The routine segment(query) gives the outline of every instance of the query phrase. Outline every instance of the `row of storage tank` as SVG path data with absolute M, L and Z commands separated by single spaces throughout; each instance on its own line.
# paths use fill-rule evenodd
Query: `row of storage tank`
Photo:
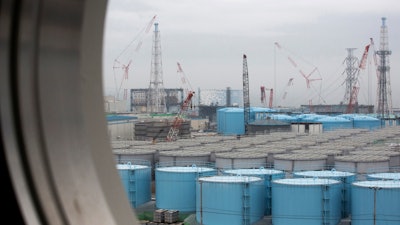
M 361 174 L 376 172 L 388 172 L 395 168 L 400 167 L 400 152 L 399 148 L 400 130 L 396 128 L 387 128 L 374 131 L 369 131 L 361 129 L 341 130 L 326 132 L 320 134 L 310 135 L 288 132 L 282 132 L 237 138 L 230 136 L 207 136 L 188 139 L 179 139 L 174 142 L 167 142 L 152 144 L 143 141 L 121 142 L 113 142 L 113 153 L 118 164 L 137 159 L 149 160 L 152 166 L 159 162 L 175 162 L 178 166 L 182 161 L 184 166 L 187 161 L 212 162 L 218 169 L 256 167 L 273 167 L 279 170 L 287 171 L 312 170 L 321 170 L 333 167 L 339 170 Z
M 354 128 L 359 129 L 364 129 L 375 130 L 387 125 L 399 125 L 397 120 L 382 120 L 376 117 L 378 115 L 356 114 L 342 114 L 334 116 L 314 114 L 297 114 L 293 115 L 283 114 L 269 108 L 251 107 L 250 110 L 249 123 L 257 121 L 264 121 L 268 118 L 269 119 L 278 121 L 290 124 L 295 123 L 318 123 L 322 125 L 322 131 L 328 131 L 338 129 L 350 129 Z M 244 117 L 243 108 L 228 107 L 217 110 L 217 126 L 219 134 L 244 134 Z
M 368 174 L 365 180 L 359 181 L 355 173 L 332 170 L 305 171 L 295 172 L 289 175 L 283 171 L 269 168 L 237 169 L 218 170 L 211 164 L 176 166 L 170 164 L 157 164 L 155 171 L 155 194 L 156 208 L 162 209 L 177 210 L 183 212 L 195 212 L 197 222 L 201 224 L 225 224 L 229 225 L 252 224 L 260 220 L 265 216 L 271 216 L 273 225 L 311 225 L 316 224 L 337 225 L 341 219 L 351 217 L 351 224 L 356 225 L 382 224 L 393 225 L 400 223 L 400 173 L 393 172 Z M 135 208 L 151 200 L 151 166 L 142 161 L 131 164 L 116 164 L 131 205 Z
M 316 135 L 310 135 L 286 132 L 237 138 L 230 136 L 205 136 L 188 139 L 179 139 L 175 142 L 168 142 L 152 144 L 145 142 L 113 142 L 113 150 L 119 171 L 132 206 L 137 207 L 150 201 L 151 191 L 151 182 L 155 182 L 156 208 L 196 212 L 197 222 L 204 224 L 252 224 L 266 215 L 271 215 L 274 225 L 285 224 L 337 224 L 338 220 L 351 216 L 352 224 L 400 224 L 399 170 L 400 164 L 400 131 L 398 127 L 390 127 L 373 131 L 362 129 L 348 129 L 326 132 Z

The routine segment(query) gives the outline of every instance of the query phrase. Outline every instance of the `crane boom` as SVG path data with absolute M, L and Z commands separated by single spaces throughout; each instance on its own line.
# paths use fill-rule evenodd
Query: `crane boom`
M 189 92 L 186 98 L 182 104 L 180 109 L 178 113 L 174 119 L 171 127 L 167 136 L 167 141 L 175 141 L 179 133 L 181 125 L 184 119 L 183 117 L 185 112 L 186 112 L 191 102 L 191 100 L 195 92 L 189 91 Z
M 247 57 L 244 53 L 243 56 L 243 93 L 244 113 L 244 131 L 246 136 L 248 133 L 248 126 L 250 115 L 250 108 L 249 89 L 249 81 L 248 72 L 247 61 Z
M 351 94 L 349 103 L 347 108 L 346 113 L 353 113 L 354 109 L 354 105 L 357 104 L 357 98 L 359 90 L 359 87 L 357 86 L 353 86 Z
M 364 52 L 361 59 L 359 66 L 360 69 L 365 69 L 368 56 L 368 55 L 370 44 L 366 45 L 366 46 L 364 50 Z

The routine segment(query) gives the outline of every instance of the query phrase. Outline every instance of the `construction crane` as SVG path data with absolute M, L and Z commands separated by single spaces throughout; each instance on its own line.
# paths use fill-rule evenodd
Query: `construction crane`
M 113 70 L 115 86 L 115 95 L 117 100 L 120 100 L 120 95 L 123 90 L 123 100 L 127 100 L 128 90 L 122 86 L 128 81 L 128 77 L 130 66 L 132 62 L 132 56 L 126 54 L 131 54 L 135 52 L 139 52 L 142 45 L 143 39 L 150 29 L 153 23 L 156 18 L 156 14 L 146 25 L 124 49 L 120 53 L 114 60 L 113 66 Z M 133 51 L 128 51 L 135 42 L 136 46 Z
M 347 95 L 348 97 L 348 105 L 346 111 L 346 113 L 354 113 L 354 110 L 355 106 L 358 102 L 358 93 L 360 88 L 359 85 L 359 79 L 358 79 L 360 71 L 365 69 L 370 46 L 369 44 L 365 46 L 363 54 L 361 59 L 357 68 L 353 68 L 353 64 L 357 61 L 355 57 L 352 56 L 352 50 L 354 50 L 354 48 L 349 48 L 347 49 L 349 54 L 350 55 L 346 58 L 348 62 L 348 67 L 346 70 L 348 73 L 348 77 L 346 80 L 349 84 L 345 85 L 349 88 L 351 87 L 351 91 L 346 92 L 345 99 Z
M 286 54 L 287 59 L 294 69 L 296 69 L 305 80 L 307 89 L 309 89 L 314 88 L 311 83 L 315 81 L 319 81 L 322 80 L 322 79 L 319 73 L 319 69 L 315 66 L 308 62 L 309 66 L 312 66 L 306 70 L 312 69 L 310 73 L 303 72 L 306 71 L 300 66 L 298 64 L 291 55 L 295 55 L 283 47 L 277 42 L 273 43 L 275 44 L 276 48 L 282 51 Z M 321 92 L 314 89 L 319 99 L 317 100 L 321 100 L 325 102 L 320 93 Z M 317 72 L 319 76 L 320 77 L 315 77 L 315 75 L 312 79 L 312 76 L 316 74 Z M 284 98 L 286 97 L 286 93 L 284 93 Z M 293 81 L 292 77 L 289 82 Z M 305 62 L 307 60 L 301 59 Z M 308 101 L 311 102 L 313 101 Z
M 357 98 L 359 90 L 359 87 L 357 86 L 353 86 L 352 89 L 350 98 L 346 111 L 347 114 L 352 113 L 353 113 L 354 109 L 354 107 L 357 103 Z
M 287 83 L 284 90 L 282 97 L 282 100 L 285 100 L 287 95 L 287 91 L 288 87 L 293 86 L 293 82 L 294 78 L 290 78 Z
M 183 121 L 184 121 L 184 115 L 185 113 L 188 109 L 191 104 L 192 97 L 194 96 L 195 92 L 190 90 L 186 98 L 182 104 L 178 113 L 174 119 L 172 123 L 172 125 L 167 135 L 167 136 L 166 140 L 170 142 L 171 141 L 176 141 L 178 135 Z
M 177 73 L 180 75 L 182 84 L 184 89 L 184 95 L 186 96 L 189 92 L 189 91 L 193 90 L 191 85 L 185 73 L 182 68 L 181 64 L 178 61 L 177 64 Z
M 265 88 L 265 86 L 262 86 L 260 87 L 261 91 L 261 103 L 266 104 L 266 90 L 269 90 L 270 91 L 269 95 L 269 99 L 268 106 L 270 108 L 272 108 L 273 104 L 273 88 Z
M 250 107 L 249 88 L 249 79 L 248 74 L 247 57 L 244 53 L 243 56 L 243 93 L 244 113 L 244 132 L 246 136 L 248 133 L 248 127 L 250 116 Z
M 177 73 L 181 75 L 181 80 L 184 86 L 184 93 L 186 97 L 181 106 L 177 114 L 172 123 L 171 127 L 167 136 L 167 141 L 174 141 L 176 140 L 180 130 L 182 123 L 184 120 L 185 113 L 186 113 L 192 104 L 192 99 L 195 93 L 192 89 L 192 88 L 188 79 L 187 78 L 185 73 L 182 68 L 181 64 L 177 61 Z

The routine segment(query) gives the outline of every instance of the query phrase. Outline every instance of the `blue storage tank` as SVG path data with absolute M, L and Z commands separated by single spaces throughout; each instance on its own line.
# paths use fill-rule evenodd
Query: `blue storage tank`
M 330 170 L 312 171 L 310 171 L 294 172 L 293 176 L 297 178 L 303 177 L 304 178 L 322 178 L 338 180 L 342 182 L 343 186 L 342 195 L 341 200 L 342 198 L 342 218 L 344 218 L 348 217 L 351 213 L 351 185 L 356 179 L 356 174 L 348 172 L 337 171 L 334 169 Z
M 267 169 L 263 167 L 259 167 L 261 168 L 247 169 L 237 169 L 225 170 L 224 169 L 223 174 L 230 175 L 234 175 L 253 176 L 260 177 L 264 179 L 265 197 L 265 207 L 264 214 L 266 215 L 270 215 L 271 213 L 271 195 L 272 197 L 271 188 L 271 181 L 277 179 L 281 179 L 285 177 L 285 172 L 280 170 L 271 169 Z
M 289 122 L 289 123 L 297 121 L 296 120 L 296 118 L 292 116 L 284 114 L 272 114 L 274 115 L 270 115 L 270 117 L 271 119 L 285 122 Z
M 372 181 L 360 181 L 352 183 L 352 206 L 351 225 L 400 225 L 400 180 L 374 180 Z
M 323 224 L 328 225 L 337 225 L 341 219 L 341 200 L 342 182 L 334 179 L 316 178 L 290 178 L 286 179 L 280 179 L 272 181 L 272 223 L 275 225 L 319 225 Z
M 250 110 L 250 121 L 265 120 L 268 116 L 270 113 L 277 112 L 276 110 L 270 108 L 260 107 L 251 107 Z
M 125 164 L 117 164 L 116 166 L 122 183 L 130 203 L 133 208 L 135 208 L 141 205 L 150 201 L 151 199 L 151 166 L 150 162 L 141 161 L 140 164 L 134 163 L 129 162 Z
M 327 117 L 328 116 L 323 115 L 311 114 L 300 114 L 295 116 L 296 120 L 296 122 L 303 122 L 307 123 L 312 122 L 317 122 L 317 120 Z
M 184 212 L 194 212 L 196 209 L 196 181 L 199 177 L 208 176 L 212 176 L 217 174 L 217 170 L 213 168 L 197 166 L 196 165 L 184 167 L 184 166 L 159 167 L 158 163 L 155 173 L 156 201 L 156 208 L 161 209 L 176 210 Z
M 389 172 L 387 173 L 380 173 L 368 174 L 367 176 L 367 180 L 400 180 L 400 172 Z
M 331 117 L 325 116 L 327 117 L 317 119 L 317 120 L 315 121 L 320 122 L 323 124 L 323 131 L 330 131 L 338 129 L 352 129 L 353 127 L 352 121 L 348 119 L 340 117 Z
M 262 178 L 249 176 L 214 176 L 199 178 L 196 184 L 196 219 L 198 223 L 206 225 L 233 225 L 252 224 L 262 219 L 264 215 L 264 182 Z
M 244 134 L 244 112 L 243 108 L 228 108 L 224 113 L 224 123 L 223 121 L 224 126 L 222 129 L 222 134 L 227 135 L 240 135 Z
M 217 129 L 218 133 L 225 135 L 239 135 L 244 134 L 244 113 L 243 108 L 225 108 L 217 110 L 217 125 L 218 125 Z
M 223 133 L 223 131 L 225 127 L 225 111 L 226 111 L 230 108 L 220 108 L 222 109 L 218 109 L 216 113 L 217 121 L 217 132 L 219 133 Z
M 380 119 L 371 116 L 356 114 L 345 114 L 337 116 L 340 117 L 345 118 L 351 120 L 353 123 L 353 128 L 365 129 L 372 130 L 380 129 L 381 127 L 381 123 Z

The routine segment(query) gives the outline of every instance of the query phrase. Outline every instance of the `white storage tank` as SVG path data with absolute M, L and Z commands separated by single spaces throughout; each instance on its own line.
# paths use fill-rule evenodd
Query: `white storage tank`
M 224 170 L 222 173 L 226 175 L 254 176 L 263 178 L 264 180 L 265 196 L 265 210 L 264 214 L 266 215 L 270 215 L 271 213 L 271 199 L 272 195 L 271 190 L 271 182 L 272 180 L 285 178 L 285 174 L 283 171 L 272 169 L 261 167 L 260 168 L 244 169 L 236 169 Z
M 279 179 L 272 181 L 272 224 L 277 225 L 336 225 L 340 222 L 341 216 L 341 200 L 342 182 L 337 180 L 331 179 L 309 178 L 288 178 L 286 179 Z
M 278 170 L 289 171 L 293 171 L 316 170 L 321 170 L 326 168 L 326 162 L 328 157 L 326 155 L 320 154 L 308 154 L 298 153 L 300 154 L 294 153 L 290 153 L 286 154 L 278 154 L 274 155 L 274 168 Z
M 116 167 L 118 171 L 120 178 L 129 201 L 132 208 L 135 208 L 144 204 L 151 200 L 151 167 L 150 162 L 137 160 L 132 162 L 130 162 L 123 164 L 117 164 Z
M 337 170 L 351 172 L 356 173 L 360 175 L 378 172 L 389 172 L 389 157 L 385 156 L 367 155 L 345 155 L 343 156 L 336 156 L 334 162 L 334 166 Z
M 208 224 L 212 225 L 216 224 L 221 225 L 235 225 L 252 224 L 262 219 L 264 215 L 264 196 L 265 192 L 263 179 L 258 177 L 244 176 L 213 176 L 209 177 L 203 177 L 199 178 L 196 184 L 196 219 L 199 224 Z
M 193 164 L 189 166 L 174 166 L 174 162 L 169 163 L 157 163 L 155 170 L 156 208 L 160 209 L 177 210 L 183 212 L 194 212 L 196 209 L 196 181 L 199 177 L 208 176 L 212 176 L 217 174 L 217 170 L 213 168 L 213 164 Z
M 120 149 L 115 149 L 113 150 L 113 154 L 117 163 L 118 164 L 122 164 L 136 160 L 144 160 L 149 161 L 152 166 L 155 162 L 156 150 L 149 149 L 145 149 L 145 147 L 139 146 L 134 148 Z
M 221 169 L 252 168 L 265 166 L 265 165 L 267 161 L 268 153 L 256 152 L 246 151 L 248 152 L 240 151 L 233 151 L 231 152 L 216 153 L 215 156 L 215 162 L 216 168 Z
M 352 206 L 351 225 L 400 225 L 400 180 L 373 180 L 371 181 L 360 181 L 352 183 Z
M 389 172 L 387 173 L 378 173 L 368 174 L 367 176 L 367 180 L 400 180 L 400 172 Z
M 187 149 L 168 151 L 160 152 L 159 155 L 159 161 L 160 163 L 169 162 L 175 162 L 175 165 L 178 166 L 184 165 L 188 162 L 201 162 L 206 163 L 210 162 L 210 152 L 204 151 L 200 148 L 198 150 L 192 149 Z
M 348 217 L 351 213 L 351 185 L 355 180 L 356 182 L 356 176 L 354 173 L 338 171 L 334 169 L 330 169 L 332 170 L 309 171 L 295 172 L 292 176 L 298 178 L 304 177 L 302 178 L 321 178 L 332 179 L 341 181 L 343 185 L 342 190 L 342 218 L 344 218 Z

